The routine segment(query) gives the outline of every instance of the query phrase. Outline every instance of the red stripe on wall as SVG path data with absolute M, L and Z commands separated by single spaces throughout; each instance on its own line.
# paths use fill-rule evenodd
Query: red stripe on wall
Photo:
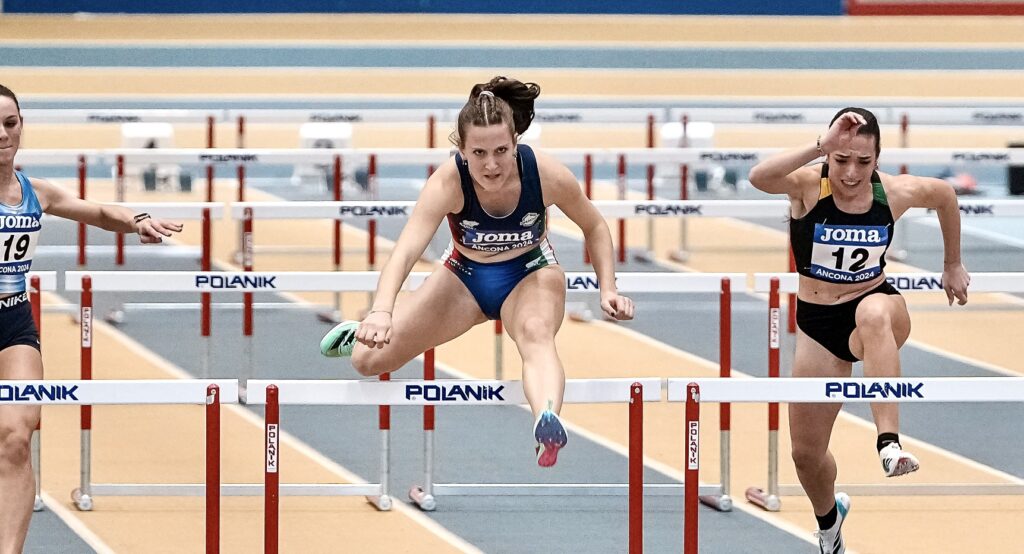
M 901 15 L 917 16 L 926 15 L 1007 15 L 1011 16 L 1024 15 L 1024 3 L 921 3 L 879 3 L 871 2 L 863 3 L 856 0 L 847 0 L 847 14 L 859 16 L 870 15 L 896 16 Z

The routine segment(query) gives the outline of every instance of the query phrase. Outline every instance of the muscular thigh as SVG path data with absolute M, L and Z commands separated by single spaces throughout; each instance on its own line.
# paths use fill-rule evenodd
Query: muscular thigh
M 857 312 L 859 316 L 868 310 L 883 310 L 888 313 L 892 333 L 898 347 L 902 347 L 909 337 L 911 326 L 910 318 L 905 299 L 902 295 L 874 294 L 867 297 L 858 305 Z M 864 359 L 864 338 L 859 329 L 855 328 L 849 339 L 850 351 L 859 359 Z
M 565 274 L 559 265 L 551 265 L 532 272 L 520 281 L 507 298 L 501 308 L 502 321 L 511 338 L 517 341 L 527 335 L 527 331 L 534 330 L 553 337 L 560 327 L 564 315 L 565 305 Z
M 43 376 L 43 370 L 40 352 L 31 346 L 23 345 L 15 345 L 0 351 L 0 380 L 41 380 Z M 33 430 L 39 420 L 40 406 L 21 406 L 0 404 L 0 427 L 17 426 L 24 430 Z
M 842 405 L 838 403 L 790 403 L 789 407 L 790 423 L 790 433 L 794 444 L 815 445 L 822 450 L 826 449 L 833 424 Z M 845 378 L 850 376 L 852 371 L 852 363 L 839 359 L 818 343 L 798 329 L 796 339 L 797 343 L 791 377 L 826 377 Z
M 380 349 L 371 349 L 360 343 L 355 347 L 360 350 L 370 350 L 362 355 L 386 358 L 404 363 L 423 352 L 458 337 L 477 324 L 487 321 L 472 295 L 461 281 L 444 266 L 435 269 L 421 287 L 399 300 L 394 307 L 392 337 L 391 342 Z

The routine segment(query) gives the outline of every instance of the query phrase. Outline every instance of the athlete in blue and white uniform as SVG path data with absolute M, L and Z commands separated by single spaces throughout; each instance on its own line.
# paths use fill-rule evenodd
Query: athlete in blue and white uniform
M 890 175 L 876 171 L 880 146 L 880 130 L 874 114 L 861 108 L 847 108 L 837 113 L 826 133 L 815 142 L 772 156 L 751 169 L 750 182 L 764 192 L 787 194 L 791 204 L 790 239 L 799 275 L 796 348 L 792 377 L 850 377 L 853 361 L 863 361 L 865 377 L 887 378 L 900 376 L 899 349 L 909 337 L 910 319 L 904 299 L 885 279 L 885 253 L 892 239 L 894 222 L 911 207 L 933 208 L 938 216 L 944 244 L 943 285 L 950 303 L 966 304 L 969 278 L 960 258 L 960 213 L 954 189 L 944 180 L 906 175 Z M 817 515 L 820 552 L 836 554 L 846 551 L 840 529 L 851 504 L 848 495 L 835 493 L 836 463 L 828 448 L 831 431 L 842 404 L 789 404 L 792 455 L 799 479 Z M 900 446 L 898 404 L 883 403 L 871 405 L 878 434 L 877 447 L 885 476 L 900 476 L 918 469 L 918 460 Z M 810 166 L 806 165 L 825 155 L 826 164 Z
M 26 275 L 31 267 L 41 227 L 42 214 L 47 213 L 122 233 L 138 233 L 143 243 L 156 243 L 182 228 L 180 224 L 153 219 L 147 214 L 134 214 L 125 208 L 83 201 L 43 179 L 31 179 L 14 169 L 15 157 L 20 146 L 23 122 L 16 94 L 0 84 L 0 380 L 41 380 L 43 375 L 39 338 L 27 296 Z M 0 404 L 0 552 L 22 552 L 33 507 L 35 484 L 31 465 L 30 440 L 40 416 L 40 406 L 20 406 Z
M 460 152 L 431 175 L 380 277 L 372 308 L 362 322 L 342 322 L 321 340 L 321 351 L 328 356 L 351 355 L 355 369 L 367 377 L 393 371 L 425 351 L 455 338 L 487 319 L 500 319 L 523 358 L 523 387 L 536 419 L 534 428 L 539 466 L 553 466 L 567 438 L 557 415 L 561 408 L 565 377 L 554 340 L 564 315 L 565 277 L 546 238 L 546 207 L 555 205 L 581 228 L 599 280 L 602 310 L 610 317 L 622 320 L 633 318 L 634 303 L 616 291 L 611 237 L 604 219 L 583 193 L 577 180 L 563 164 L 516 142 L 532 121 L 534 100 L 539 94 L 539 87 L 500 77 L 474 87 L 459 117 L 453 140 Z M 447 217 L 453 239 L 444 256 L 443 266 L 434 271 L 421 287 L 396 306 L 398 291 L 440 224 Z

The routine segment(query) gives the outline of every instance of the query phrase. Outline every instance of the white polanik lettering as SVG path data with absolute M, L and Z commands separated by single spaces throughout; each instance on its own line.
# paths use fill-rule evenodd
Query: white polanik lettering
M 699 422 L 695 421 L 690 421 L 687 434 L 687 469 L 696 471 L 699 467 Z
M 277 424 L 267 424 L 266 431 L 266 473 L 277 473 L 279 460 L 279 432 Z

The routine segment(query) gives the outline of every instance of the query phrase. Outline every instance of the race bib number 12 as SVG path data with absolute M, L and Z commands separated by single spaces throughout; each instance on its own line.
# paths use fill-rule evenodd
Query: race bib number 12
M 837 283 L 856 283 L 873 279 L 881 273 L 880 262 L 889 242 L 889 228 L 885 226 L 860 226 L 820 223 L 815 225 L 811 262 L 811 272 L 816 278 Z

